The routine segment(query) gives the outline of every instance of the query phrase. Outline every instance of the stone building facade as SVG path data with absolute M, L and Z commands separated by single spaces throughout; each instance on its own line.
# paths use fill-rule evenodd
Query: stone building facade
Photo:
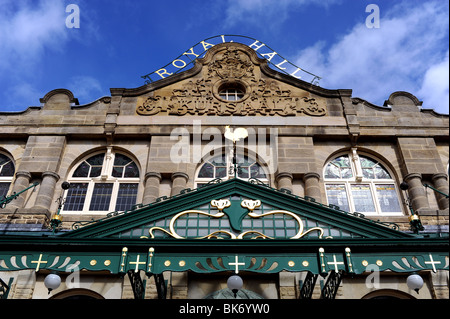
M 255 178 L 275 189 L 284 189 L 295 195 L 320 203 L 338 206 L 345 211 L 362 213 L 369 219 L 399 225 L 399 231 L 410 233 L 411 209 L 419 215 L 423 229 L 418 233 L 438 237 L 448 236 L 449 188 L 448 177 L 449 155 L 449 117 L 421 107 L 422 102 L 409 92 L 393 92 L 381 107 L 353 95 L 350 89 L 329 90 L 274 71 L 247 46 L 236 43 L 223 43 L 210 48 L 203 59 L 198 59 L 192 69 L 137 88 L 111 88 L 111 94 L 81 106 L 73 93 L 65 89 L 52 90 L 40 99 L 41 106 L 33 106 L 22 112 L 0 112 L 0 196 L 20 194 L 0 210 L 0 236 L 51 233 L 51 222 L 57 214 L 63 219 L 58 233 L 71 232 L 73 223 L 103 219 L 111 212 L 135 209 L 135 204 L 147 205 L 180 194 L 183 190 L 199 188 L 213 179 Z M 367 288 L 367 274 L 343 280 L 335 298 L 397 297 L 402 298 L 448 298 L 448 269 L 435 272 L 423 271 L 425 286 L 418 296 L 406 286 L 406 275 L 383 274 L 380 286 Z M 115 277 L 105 273 L 82 273 L 78 289 L 68 289 L 63 285 L 52 293 L 52 297 L 68 297 L 78 295 L 107 298 L 134 298 L 128 277 Z M 193 272 L 165 272 L 169 298 L 203 298 L 226 287 L 226 275 L 220 273 L 203 276 Z M 297 299 L 305 274 L 283 271 L 260 280 L 254 274 L 245 288 L 265 298 Z M 13 278 L 8 298 L 48 298 L 43 282 L 45 275 L 33 270 L 21 270 L 14 272 L 0 272 L 3 278 Z M 246 128 L 249 136 L 235 143 L 241 170 L 233 173 L 233 143 L 223 137 L 227 129 L 236 132 L 236 128 Z M 149 278 L 145 298 L 157 298 L 154 279 Z M 406 192 L 399 187 L 403 180 L 409 186 Z M 62 190 L 63 181 L 72 184 L 68 190 Z M 58 201 L 60 197 L 66 200 L 60 211 Z M 320 298 L 320 289 L 316 289 L 313 298 Z M 36 181 L 36 187 L 20 193 Z

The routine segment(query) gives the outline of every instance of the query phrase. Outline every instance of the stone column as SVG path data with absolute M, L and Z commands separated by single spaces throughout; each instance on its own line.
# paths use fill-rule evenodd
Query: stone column
M 30 186 L 31 175 L 30 172 L 26 171 L 17 171 L 15 180 L 13 188 L 11 195 L 15 193 L 18 193 L 23 190 Z M 23 192 L 25 193 L 20 194 L 17 198 L 11 201 L 6 207 L 7 208 L 22 208 L 24 205 L 25 200 L 27 192 Z
M 304 175 L 303 180 L 305 184 L 305 196 L 311 197 L 315 199 L 317 202 L 321 202 L 321 195 L 319 182 L 320 178 L 320 174 L 313 172 L 309 172 Z
M 160 173 L 154 172 L 149 172 L 145 174 L 145 181 L 144 179 L 145 186 L 143 199 L 142 203 L 145 205 L 154 202 L 159 196 L 159 186 L 162 178 Z
M 432 176 L 432 178 L 433 186 L 438 190 L 445 194 L 449 194 L 449 187 L 447 175 L 443 173 L 437 173 Z M 437 192 L 436 193 L 436 198 L 438 202 L 438 205 L 441 210 L 448 209 L 449 209 L 449 199 Z
M 278 188 L 279 189 L 286 189 L 290 191 L 291 193 L 293 190 L 293 186 L 292 184 L 293 180 L 293 176 L 291 173 L 285 172 L 281 172 L 276 175 L 276 180 Z
M 43 208 L 49 210 L 53 200 L 55 190 L 55 186 L 60 177 L 54 172 L 48 171 L 42 172 L 42 180 L 36 200 L 35 207 Z
M 180 172 L 176 172 L 171 175 L 172 183 L 171 196 L 173 196 L 179 194 L 182 190 L 186 188 L 187 180 L 188 182 L 189 177 L 186 173 Z
M 171 289 L 171 298 L 168 295 L 168 299 L 184 299 L 188 299 L 188 272 L 176 272 L 172 271 L 171 274 L 171 284 L 172 282 Z
M 404 176 L 404 181 L 408 183 L 409 189 L 408 187 L 408 192 L 412 206 L 414 211 L 418 211 L 420 209 L 425 208 L 429 208 L 428 200 L 426 194 L 425 188 L 422 183 L 422 175 L 417 173 L 412 173 Z
M 279 283 L 280 295 L 280 299 L 297 299 L 296 289 L 295 282 L 296 278 L 294 273 L 284 271 L 279 273 Z

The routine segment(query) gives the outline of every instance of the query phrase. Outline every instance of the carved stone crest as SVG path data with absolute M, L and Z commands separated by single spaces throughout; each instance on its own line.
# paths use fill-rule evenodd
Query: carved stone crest
M 208 69 L 208 73 L 210 77 L 214 76 L 216 73 L 221 79 L 230 78 L 241 78 L 245 76 L 254 77 L 253 70 L 254 67 L 247 55 L 242 53 L 234 47 L 228 47 L 222 57 L 222 58 L 216 60 L 210 64 Z

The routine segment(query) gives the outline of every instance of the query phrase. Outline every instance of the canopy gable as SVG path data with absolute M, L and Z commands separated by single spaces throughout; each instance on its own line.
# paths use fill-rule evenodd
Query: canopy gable
M 210 185 L 178 195 L 164 201 L 156 202 L 127 213 L 94 223 L 79 229 L 60 235 L 64 237 L 81 238 L 95 238 L 162 239 L 167 238 L 204 240 L 209 239 L 287 239 L 298 240 L 321 239 L 345 239 L 408 238 L 413 236 L 365 218 L 360 214 L 352 214 L 281 191 L 263 185 L 259 185 L 236 179 Z

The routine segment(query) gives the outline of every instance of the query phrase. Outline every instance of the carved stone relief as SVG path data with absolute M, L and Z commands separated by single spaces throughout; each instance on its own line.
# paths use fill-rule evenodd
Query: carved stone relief
M 247 55 L 236 48 L 232 46 L 216 55 L 206 68 L 201 79 L 193 78 L 185 81 L 179 86 L 164 94 L 156 90 L 153 96 L 139 98 L 136 111 L 138 115 L 176 115 L 180 116 L 188 114 L 192 115 L 245 116 L 295 116 L 303 114 L 311 116 L 322 116 L 326 114 L 325 104 L 323 100 L 307 96 L 307 92 L 298 90 L 297 94 L 290 89 L 286 89 L 286 85 L 273 79 L 264 79 L 256 72 L 258 67 L 253 64 Z M 241 92 L 240 99 L 232 100 L 224 100 L 218 92 L 228 87 L 239 88 Z

